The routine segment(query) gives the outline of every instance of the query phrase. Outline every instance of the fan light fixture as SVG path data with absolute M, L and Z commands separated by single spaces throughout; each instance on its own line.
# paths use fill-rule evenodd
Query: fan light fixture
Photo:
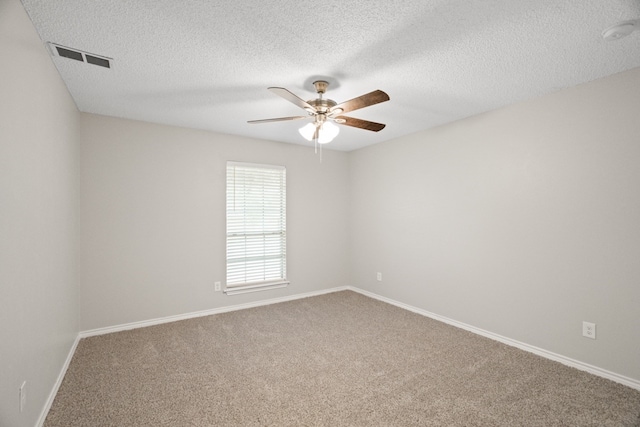
M 331 142 L 339 133 L 339 127 L 330 122 L 326 121 L 320 124 L 313 123 L 309 123 L 299 129 L 299 133 L 308 141 L 313 141 L 317 128 L 317 142 L 320 144 L 325 144 Z

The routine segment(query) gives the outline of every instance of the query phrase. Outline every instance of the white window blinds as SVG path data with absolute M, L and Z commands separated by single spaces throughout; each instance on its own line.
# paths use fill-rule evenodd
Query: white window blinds
M 227 162 L 226 210 L 227 224 L 226 252 L 227 256 L 227 288 L 235 287 L 254 288 L 262 286 L 272 286 L 286 283 L 286 169 L 281 166 L 262 165 L 249 163 Z

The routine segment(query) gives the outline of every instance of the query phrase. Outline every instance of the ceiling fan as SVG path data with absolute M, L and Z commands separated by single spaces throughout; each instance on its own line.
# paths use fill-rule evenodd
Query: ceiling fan
M 308 113 L 304 116 L 295 116 L 249 121 L 247 123 L 253 124 L 306 119 L 313 118 L 313 123 L 309 123 L 298 131 L 305 139 L 322 144 L 330 142 L 339 132 L 339 128 L 331 122 L 376 132 L 384 128 L 385 124 L 378 123 L 341 115 L 349 112 L 390 100 L 386 93 L 380 90 L 376 90 L 366 94 L 338 104 L 334 100 L 322 98 L 329 83 L 323 80 L 318 80 L 313 83 L 319 98 L 305 101 L 288 90 L 281 87 L 268 87 L 269 90 L 303 109 Z

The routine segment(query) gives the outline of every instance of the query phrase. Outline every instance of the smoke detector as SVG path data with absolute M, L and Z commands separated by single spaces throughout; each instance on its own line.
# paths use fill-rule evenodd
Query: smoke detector
M 611 41 L 620 39 L 629 35 L 634 31 L 640 28 L 640 20 L 632 20 L 628 21 L 621 22 L 608 28 L 602 32 L 602 36 L 604 40 Z

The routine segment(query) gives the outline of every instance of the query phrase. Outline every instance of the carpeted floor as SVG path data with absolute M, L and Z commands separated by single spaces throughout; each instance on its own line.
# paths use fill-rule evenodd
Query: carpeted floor
M 640 392 L 624 386 L 502 344 L 349 291 L 344 291 L 300 300 L 82 339 L 46 420 L 45 427 L 134 426 L 640 426 Z

